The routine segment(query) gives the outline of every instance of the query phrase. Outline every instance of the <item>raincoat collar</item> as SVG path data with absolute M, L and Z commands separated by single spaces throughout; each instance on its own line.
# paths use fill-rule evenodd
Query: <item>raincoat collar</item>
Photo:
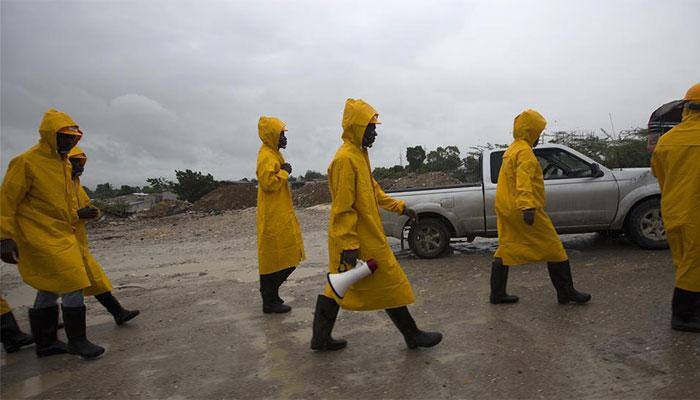
M 682 122 L 693 121 L 700 121 L 700 110 L 694 110 L 686 107 L 683 109 L 682 116 Z
M 39 128 L 40 138 L 40 143 L 45 143 L 53 153 L 57 153 L 57 140 L 56 133 L 63 128 L 73 126 L 78 126 L 78 124 L 67 114 L 51 107 L 44 115 Z M 77 135 L 82 137 L 82 133 L 78 133 Z
M 541 114 L 534 110 L 530 109 L 524 111 L 516 117 L 514 121 L 513 136 L 515 140 L 524 140 L 531 146 L 535 143 L 546 126 L 546 120 Z
M 346 100 L 342 124 L 343 129 L 342 138 L 346 143 L 350 143 L 360 149 L 362 149 L 362 139 L 367 126 L 374 116 L 378 115 L 377 111 L 370 105 L 361 99 L 350 99 Z

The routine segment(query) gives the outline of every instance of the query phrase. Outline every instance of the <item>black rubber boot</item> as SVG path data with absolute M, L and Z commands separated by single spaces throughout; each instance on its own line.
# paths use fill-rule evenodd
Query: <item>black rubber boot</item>
M 586 303 L 591 300 L 591 295 L 586 293 L 580 292 L 574 289 L 569 260 L 561 262 L 547 262 L 548 269 L 551 280 L 556 290 L 558 302 L 561 304 L 567 304 L 571 302 L 579 304 Z
M 33 337 L 21 331 L 11 310 L 10 311 L 0 316 L 0 338 L 4 348 L 7 353 L 12 353 L 18 351 L 22 347 L 35 343 Z
M 274 293 L 275 295 L 275 302 L 282 304 L 286 303 L 279 295 L 279 289 L 281 286 L 288 278 L 294 271 L 297 267 L 290 267 L 275 273 L 276 277 L 275 282 L 276 285 Z
M 89 341 L 86 336 L 86 310 L 85 306 L 77 307 L 68 307 L 62 306 L 62 311 L 66 335 L 68 339 L 67 347 L 68 353 L 78 355 L 83 359 L 90 360 L 101 357 L 106 352 L 104 348 Z
M 30 307 L 29 314 L 31 332 L 36 344 L 35 350 L 38 357 L 44 357 L 54 355 L 67 353 L 67 348 L 65 343 L 58 340 L 57 336 L 58 318 L 59 311 L 57 305 L 52 307 L 36 309 Z
M 402 334 L 409 349 L 414 349 L 418 347 L 432 347 L 440 343 L 442 339 L 442 334 L 439 332 L 429 332 L 423 331 L 418 328 L 407 307 L 402 307 L 390 309 L 386 309 L 386 311 L 395 325 Z
M 700 316 L 698 316 L 697 309 L 698 305 L 697 302 L 700 297 L 700 293 L 685 290 L 676 287 L 674 290 L 672 304 L 672 320 L 671 325 L 673 330 L 692 332 L 700 332 Z
M 107 292 L 94 296 L 113 316 L 117 325 L 122 325 L 140 314 L 140 310 L 128 310 L 123 308 L 117 299 L 113 296 L 111 292 Z
M 342 339 L 336 340 L 331 335 L 339 310 L 339 305 L 332 299 L 320 294 L 317 299 L 313 324 L 313 335 L 310 346 L 312 350 L 327 351 L 332 351 L 339 350 L 347 346 L 347 341 Z
M 264 313 L 268 314 L 271 313 L 287 313 L 291 311 L 291 307 L 276 301 L 277 283 L 278 278 L 276 273 L 260 275 L 260 291 L 263 303 L 262 309 Z
M 490 300 L 491 304 L 498 304 L 517 303 L 520 299 L 516 296 L 506 294 L 506 289 L 508 277 L 509 267 L 502 264 L 501 259 L 495 259 L 492 263 L 490 283 L 491 285 L 491 289 Z

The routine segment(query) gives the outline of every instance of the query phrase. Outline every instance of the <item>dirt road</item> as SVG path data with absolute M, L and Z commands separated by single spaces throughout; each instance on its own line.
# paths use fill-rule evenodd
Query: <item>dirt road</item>
M 341 312 L 334 335 L 348 339 L 350 347 L 337 353 L 313 353 L 308 349 L 315 297 L 323 288 L 326 265 L 326 208 L 299 209 L 308 258 L 282 290 L 282 295 L 294 309 L 289 315 L 263 315 L 258 292 L 254 208 L 211 216 L 189 214 L 165 218 L 99 225 L 91 230 L 91 248 L 112 279 L 116 294 L 125 306 L 139 308 L 143 314 L 127 325 L 119 328 L 94 299 L 88 299 L 89 337 L 108 349 L 103 359 L 87 363 L 66 355 L 37 360 L 32 348 L 2 357 L 1 379 L 2 398 L 170 398 L 562 398 L 696 398 L 700 390 L 700 335 L 669 330 L 670 298 L 674 280 L 669 251 L 645 252 L 621 239 L 607 240 L 596 235 L 563 236 L 578 288 L 593 293 L 593 301 L 585 306 L 558 306 L 544 265 L 512 268 L 509 291 L 522 297 L 520 304 L 492 306 L 487 303 L 490 253 L 496 244 L 492 239 L 456 245 L 454 255 L 438 260 L 419 260 L 397 248 L 398 256 L 413 285 L 417 300 L 411 308 L 419 326 L 444 332 L 444 343 L 433 349 L 410 352 L 384 312 Z M 27 331 L 26 306 L 32 302 L 32 290 L 21 284 L 14 266 L 2 265 L 2 291 L 13 305 L 20 324 Z

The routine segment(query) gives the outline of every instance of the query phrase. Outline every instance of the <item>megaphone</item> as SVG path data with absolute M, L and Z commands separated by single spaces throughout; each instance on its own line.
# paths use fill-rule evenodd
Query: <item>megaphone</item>
M 358 259 L 355 267 L 346 272 L 330 274 L 332 273 L 327 273 L 327 280 L 332 290 L 338 298 L 342 299 L 347 290 L 350 286 L 373 273 L 378 267 L 378 266 L 375 260 L 371 259 L 366 262 Z

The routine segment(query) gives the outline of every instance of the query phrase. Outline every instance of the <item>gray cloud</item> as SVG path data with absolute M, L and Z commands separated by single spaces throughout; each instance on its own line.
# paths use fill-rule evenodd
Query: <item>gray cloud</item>
M 407 145 L 421 144 L 430 147 L 453 144 L 462 147 L 489 142 L 509 142 L 513 116 L 525 108 L 536 108 L 549 119 L 549 129 L 594 129 L 609 126 L 608 113 L 612 113 L 616 128 L 644 125 L 651 111 L 663 102 L 681 97 L 688 86 L 700 80 L 698 46 L 700 9 L 695 1 L 595 1 L 574 3 L 554 1 L 473 2 L 271 1 L 242 2 L 112 1 L 45 2 L 7 1 L 1 2 L 1 162 L 3 174 L 11 157 L 37 142 L 37 126 L 44 111 L 52 106 L 72 114 L 86 134 L 82 144 L 90 159 L 84 182 L 91 186 L 106 180 L 116 184 L 142 184 L 147 176 L 173 176 L 174 169 L 190 168 L 210 172 L 220 180 L 252 176 L 259 142 L 256 125 L 259 115 L 276 115 L 288 123 L 290 143 L 285 155 L 299 174 L 308 169 L 324 170 L 340 142 L 340 124 L 345 97 L 362 97 L 374 105 L 384 123 L 371 157 L 375 166 L 395 164 Z

